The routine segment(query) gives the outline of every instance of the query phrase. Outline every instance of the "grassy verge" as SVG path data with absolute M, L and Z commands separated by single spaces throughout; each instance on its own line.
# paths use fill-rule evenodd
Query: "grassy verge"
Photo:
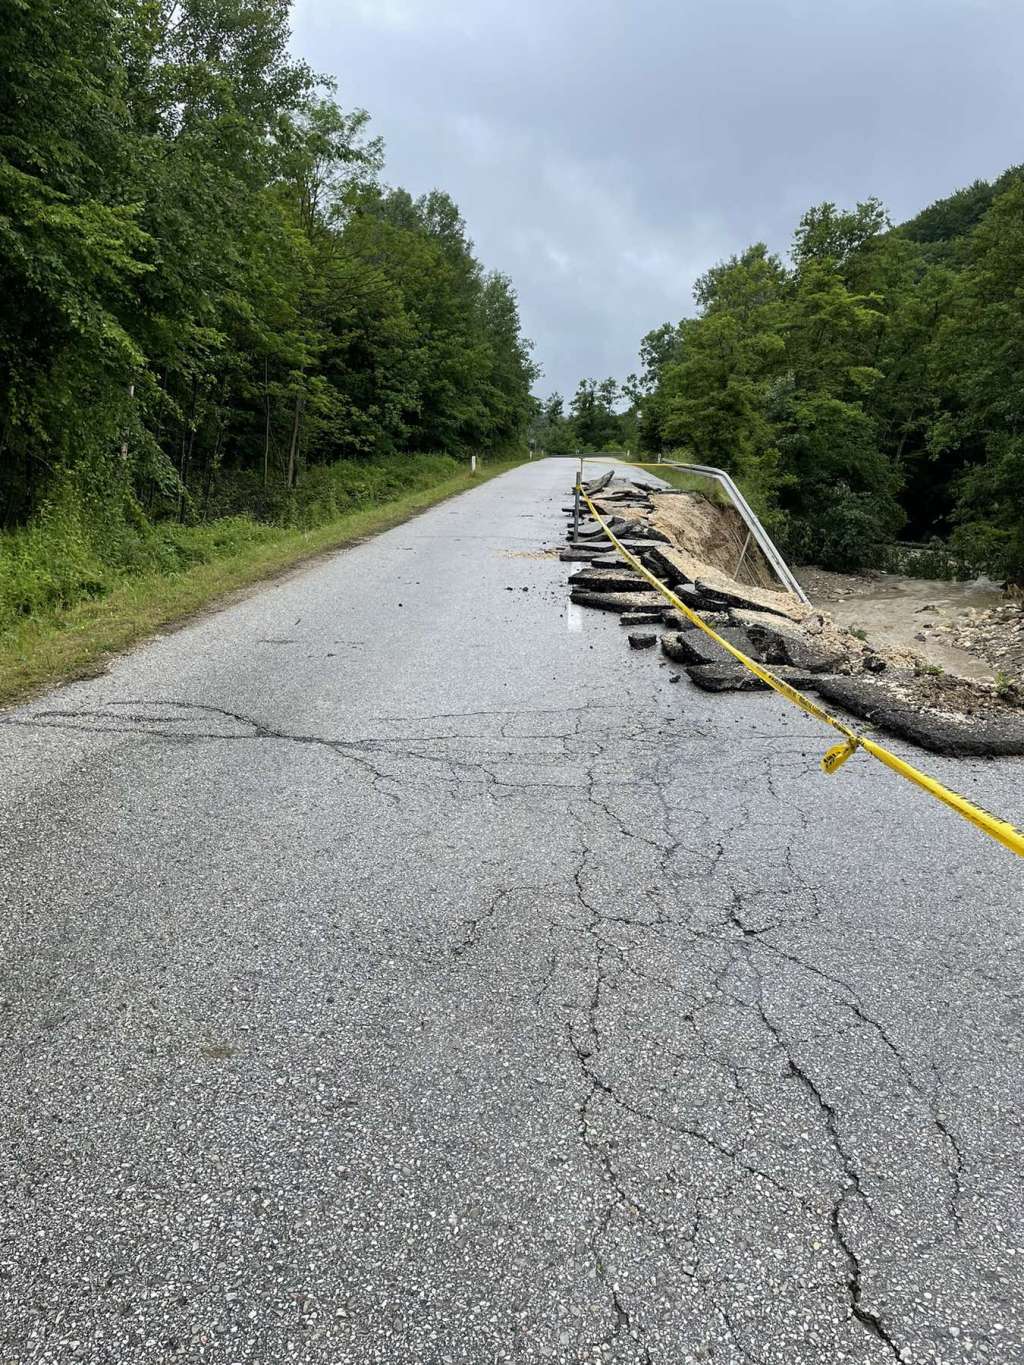
M 727 505 L 731 502 L 719 483 L 712 478 L 684 471 L 663 463 L 644 463 L 636 466 L 658 476 L 671 487 L 682 491 L 703 493 L 712 503 Z
M 225 597 L 326 552 L 336 550 L 397 525 L 429 507 L 489 480 L 521 462 L 488 465 L 474 474 L 464 471 L 430 486 L 403 494 L 380 504 L 352 511 L 323 525 L 303 531 L 261 525 L 258 540 L 229 550 L 225 555 L 174 573 L 152 572 L 126 578 L 106 594 L 47 614 L 26 619 L 0 635 L 0 704 L 11 703 L 50 683 L 101 673 L 109 656 L 123 651 L 160 628 L 181 622 Z
M 614 459 L 626 466 L 651 472 L 660 478 L 671 487 L 681 491 L 702 493 L 711 501 L 721 505 L 730 505 L 730 500 L 718 481 L 708 476 L 691 473 L 664 463 L 635 460 L 623 453 L 619 455 L 594 457 L 589 459 L 590 464 L 610 463 Z M 579 456 L 571 455 L 563 458 L 577 460 Z

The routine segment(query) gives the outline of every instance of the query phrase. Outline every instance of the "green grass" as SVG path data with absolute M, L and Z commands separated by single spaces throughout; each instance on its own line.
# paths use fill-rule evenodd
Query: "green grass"
M 312 528 L 291 528 L 264 524 L 240 517 L 224 518 L 203 527 L 179 528 L 176 532 L 192 557 L 202 559 L 173 570 L 155 569 L 121 575 L 111 588 L 103 585 L 102 595 L 86 596 L 75 602 L 62 602 L 16 619 L 0 635 L 0 703 L 10 703 L 54 682 L 102 673 L 108 659 L 161 628 L 178 623 L 232 594 L 328 551 L 336 550 L 401 523 L 427 508 L 489 480 L 522 462 L 488 464 L 474 475 L 466 470 L 369 506 L 360 507 Z M 19 541 L 19 552 L 27 562 L 25 543 Z
M 676 469 L 664 463 L 646 463 L 635 466 L 655 474 L 671 487 L 681 491 L 704 494 L 710 502 L 722 505 L 731 505 L 731 501 L 719 483 L 710 477 L 691 473 L 687 471 Z

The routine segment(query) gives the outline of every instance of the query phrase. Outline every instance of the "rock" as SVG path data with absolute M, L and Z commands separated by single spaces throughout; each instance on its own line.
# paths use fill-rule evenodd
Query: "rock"
M 660 620 L 669 608 L 668 603 L 656 591 L 644 592 L 597 592 L 581 588 L 573 588 L 571 592 L 571 600 L 579 605 L 594 607 L 615 612 L 654 611 L 658 613 Z
M 697 627 L 685 631 L 665 633 L 662 638 L 662 650 L 669 658 L 688 665 L 708 665 L 734 662 L 731 655 Z M 734 627 L 725 627 L 717 632 L 732 645 L 757 661 L 756 649 L 745 632 Z
M 886 660 L 882 657 L 876 654 L 869 654 L 863 660 L 862 667 L 866 671 L 877 674 L 885 671 L 887 666 Z
M 630 626 L 652 624 L 660 622 L 663 618 L 662 610 L 654 611 L 638 611 L 624 612 L 620 619 L 623 626 Z M 667 615 L 672 615 L 671 610 Z
M 729 691 L 765 691 L 770 690 L 767 684 L 737 662 L 733 661 L 723 664 L 689 665 L 685 671 L 692 682 L 703 690 L 716 692 Z M 779 666 L 770 670 L 780 679 L 799 689 L 816 689 L 821 681 L 821 675 L 813 674 L 797 668 Z
M 653 632 L 631 632 L 628 637 L 630 647 L 637 650 L 651 648 L 657 643 L 657 635 Z

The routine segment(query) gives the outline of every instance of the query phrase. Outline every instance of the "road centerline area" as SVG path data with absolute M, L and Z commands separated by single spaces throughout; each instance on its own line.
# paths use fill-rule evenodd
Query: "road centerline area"
M 1013 1361 L 1024 1338 L 1020 912 L 1024 867 L 925 797 L 855 758 L 834 781 L 819 773 L 820 730 L 775 697 L 707 694 L 673 684 L 653 653 L 637 658 L 608 612 L 568 618 L 565 564 L 530 552 L 558 544 L 573 463 L 551 459 L 527 465 L 115 662 L 109 672 L 0 715 L 2 1034 L 0 1360 L 336 1362 L 764 1362 Z M 1021 823 L 1020 762 L 934 759 L 934 776 Z

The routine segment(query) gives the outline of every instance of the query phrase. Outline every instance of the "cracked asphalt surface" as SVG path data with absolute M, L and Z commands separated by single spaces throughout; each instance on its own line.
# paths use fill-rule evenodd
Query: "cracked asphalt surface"
M 635 1362 L 645 1365 L 1024 1361 L 1024 1204 L 1021 917 L 1024 864 L 862 755 L 828 779 L 817 768 L 831 735 L 774 696 L 699 694 L 651 654 L 631 654 L 616 618 L 567 604 L 567 566 L 535 552 L 562 539 L 571 462 L 531 464 L 118 660 L 108 673 L 0 715 L 2 977 L 0 981 L 0 1362 L 281 1362 L 484 1365 L 496 1361 Z M 927 757 L 926 769 L 1007 818 L 1024 823 L 1021 760 L 956 762 Z

